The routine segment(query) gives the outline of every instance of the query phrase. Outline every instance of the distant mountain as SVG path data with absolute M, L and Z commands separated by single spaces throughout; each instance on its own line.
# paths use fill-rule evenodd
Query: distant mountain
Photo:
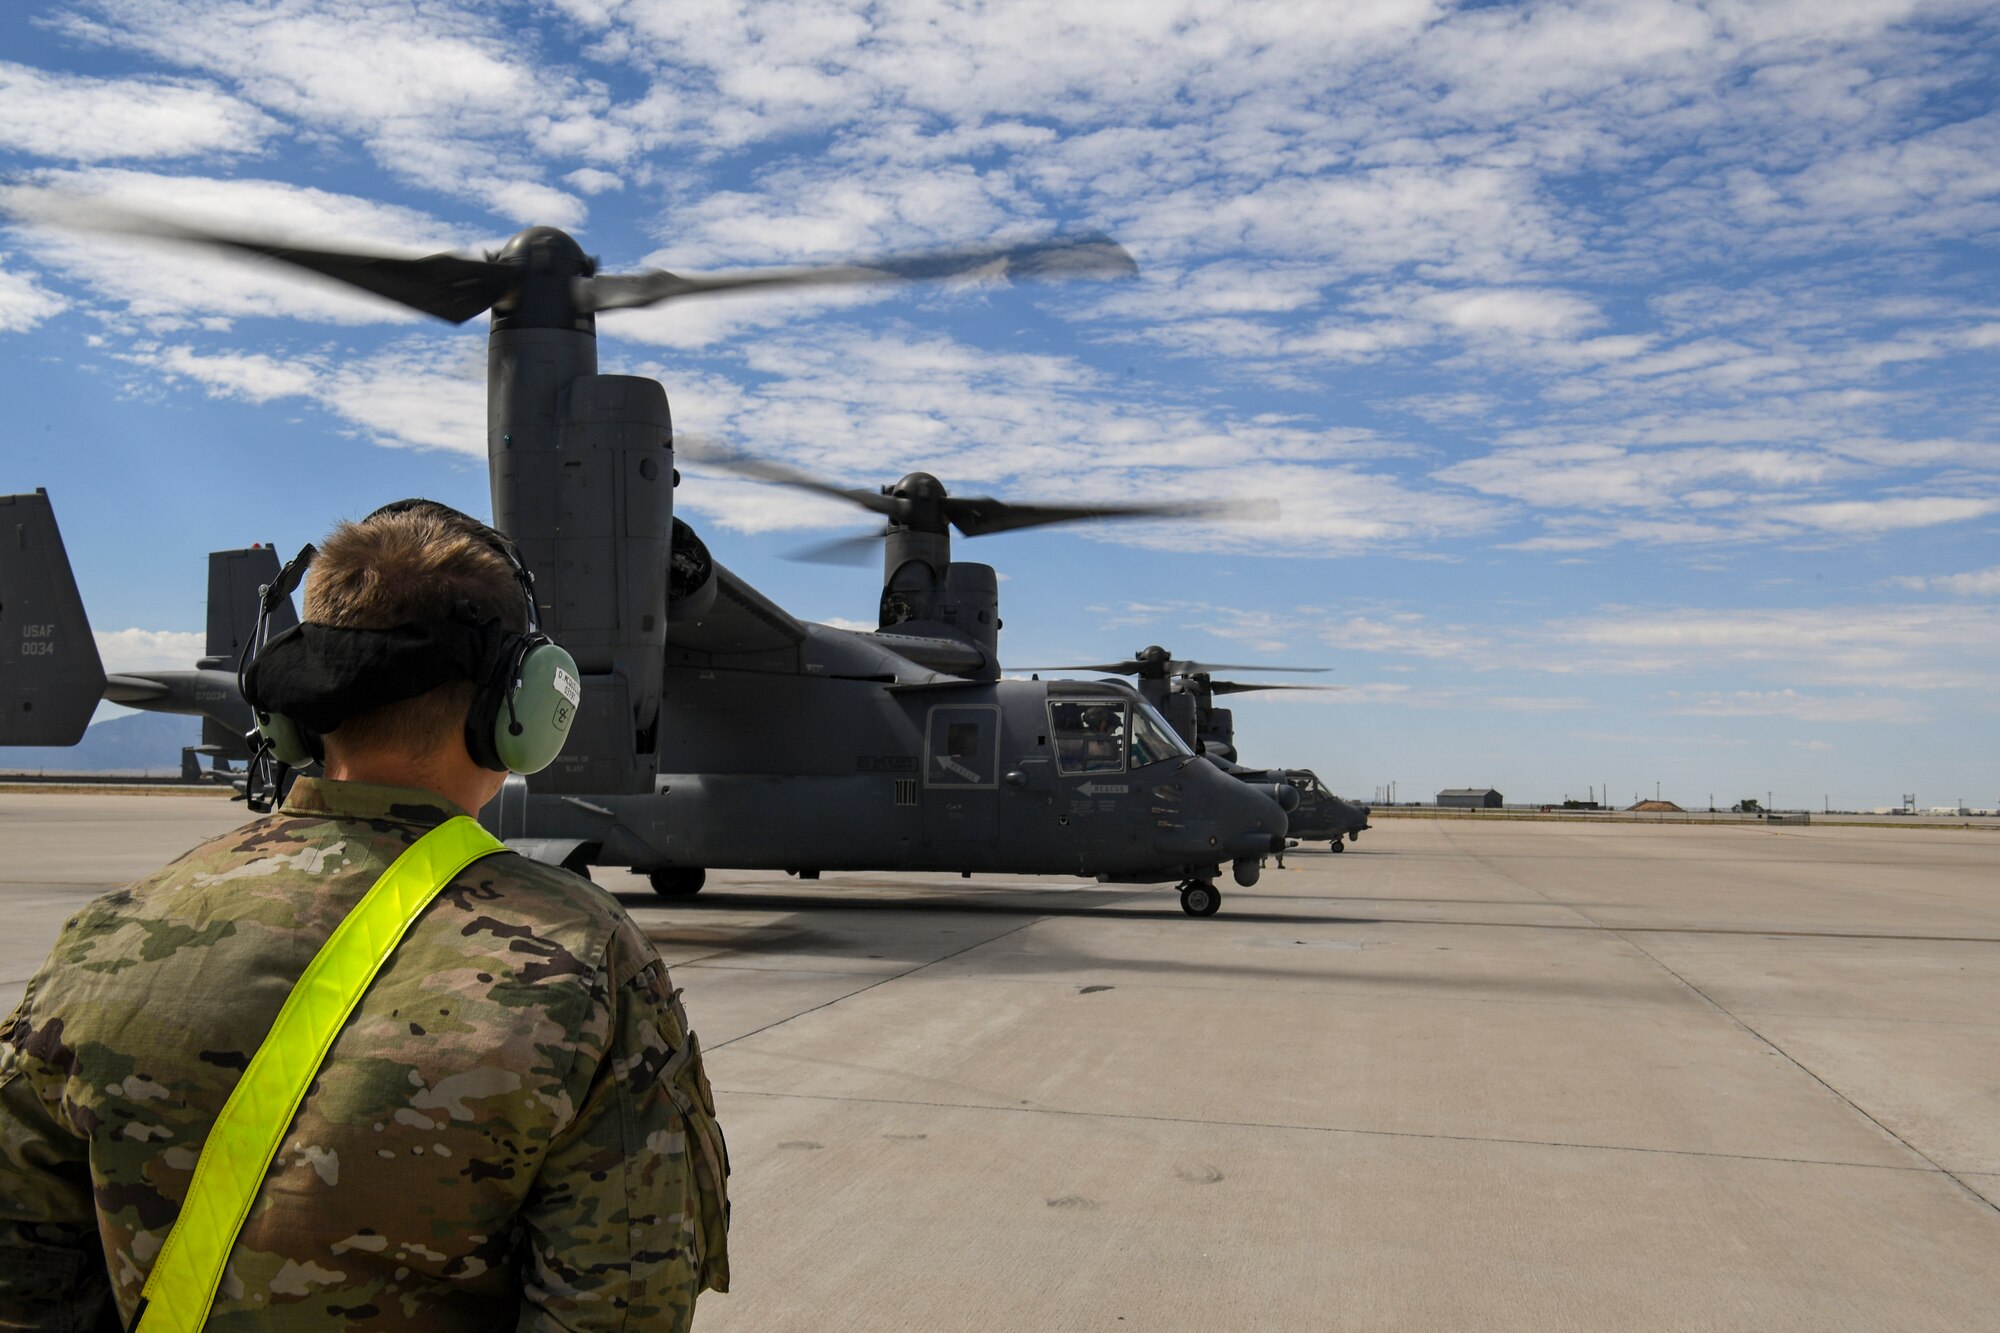
M 78 744 L 71 747 L 32 747 L 0 748 L 0 772 L 93 773 L 141 773 L 180 774 L 182 747 L 200 744 L 201 718 L 192 716 L 139 712 L 91 724 Z

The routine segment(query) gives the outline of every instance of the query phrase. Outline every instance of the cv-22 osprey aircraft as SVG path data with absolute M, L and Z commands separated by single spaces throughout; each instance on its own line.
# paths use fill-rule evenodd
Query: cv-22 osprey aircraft
M 1371 808 L 1337 797 L 1311 769 L 1262 769 L 1244 765 L 1238 756 L 1233 733 L 1233 710 L 1215 705 L 1216 696 L 1269 690 L 1329 690 L 1340 686 L 1218 680 L 1213 677 L 1219 671 L 1291 672 L 1317 673 L 1325 669 L 1247 664 L 1214 664 L 1176 659 L 1163 646 L 1149 645 L 1123 661 L 1030 669 L 1058 672 L 1097 672 L 1135 677 L 1139 692 L 1168 719 L 1185 740 L 1213 763 L 1245 781 L 1278 791 L 1288 813 L 1288 837 L 1299 842 L 1327 841 L 1336 853 L 1370 827 Z
M 916 567 L 888 580 L 912 613 L 872 634 L 800 621 L 715 560 L 693 528 L 673 516 L 674 441 L 664 388 L 651 378 L 597 374 L 596 314 L 704 294 L 813 285 L 1001 276 L 1031 279 L 1120 276 L 1135 271 L 1123 249 L 1101 236 L 1000 249 L 942 252 L 842 266 L 694 277 L 656 270 L 608 275 L 563 231 L 531 227 L 488 256 L 398 257 L 294 246 L 101 210 L 71 221 L 281 260 L 458 324 L 489 310 L 488 451 L 495 526 L 514 541 L 531 572 L 542 626 L 574 656 L 584 676 L 582 700 L 563 755 L 533 778 L 512 778 L 481 819 L 519 851 L 573 868 L 630 866 L 669 897 L 698 891 L 709 868 L 914 871 L 1084 875 L 1109 883 L 1176 883 L 1189 915 L 1214 915 L 1221 869 L 1254 884 L 1260 855 L 1283 843 L 1284 813 L 1270 796 L 1203 763 L 1137 692 L 1125 686 L 999 680 L 997 578 L 991 567 L 952 561 L 938 543 L 942 488 L 920 473 L 883 495 L 890 553 L 917 551 Z M 1071 519 L 1186 512 L 1182 506 L 1008 506 L 988 500 L 989 525 L 956 510 L 959 531 L 999 531 Z

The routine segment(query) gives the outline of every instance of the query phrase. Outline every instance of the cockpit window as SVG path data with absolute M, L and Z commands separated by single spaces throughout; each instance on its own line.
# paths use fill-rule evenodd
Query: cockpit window
M 1130 766 L 1134 769 L 1190 753 L 1180 738 L 1150 704 L 1141 703 L 1134 711 L 1130 744 Z
M 1117 772 L 1124 768 L 1127 721 L 1126 701 L 1114 698 L 1051 700 L 1049 706 L 1051 727 L 1059 770 L 1065 774 Z

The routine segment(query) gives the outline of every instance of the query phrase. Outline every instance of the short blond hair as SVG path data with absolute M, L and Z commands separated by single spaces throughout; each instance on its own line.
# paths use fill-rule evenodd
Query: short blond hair
M 446 620 L 468 605 L 478 620 L 497 618 L 510 631 L 527 629 L 526 604 L 511 562 L 498 550 L 499 535 L 469 517 L 440 504 L 421 502 L 406 507 L 378 512 L 358 522 L 341 522 L 328 534 L 309 570 L 304 597 L 305 621 L 342 628 L 384 630 L 407 624 Z M 414 753 L 427 752 L 461 735 L 478 683 L 453 680 L 415 698 L 388 704 L 343 720 L 331 735 L 342 750 L 383 748 Z

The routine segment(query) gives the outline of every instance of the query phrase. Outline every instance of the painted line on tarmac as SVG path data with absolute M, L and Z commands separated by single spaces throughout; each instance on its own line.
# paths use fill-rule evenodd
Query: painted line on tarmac
M 1928 1165 L 1931 1170 L 1947 1179 L 1962 1196 L 1996 1214 L 2000 1214 L 2000 1204 L 1989 1199 L 1837 1087 L 1778 1042 L 1745 1020 L 1628 934 L 1668 933 L 1658 928 L 1599 926 L 1674 980 L 1737 1029 L 1791 1066 L 1856 1116 L 1875 1128 L 1879 1133 Z M 1545 901 L 1554 903 L 1534 884 L 1509 871 L 1478 852 L 1467 852 L 1474 860 Z M 1776 935 L 1782 932 L 1717 931 L 1708 933 L 1751 933 Z M 1596 925 L 1592 917 L 1578 909 L 1570 908 L 1575 914 Z M 1445 840 L 1466 851 L 1447 830 Z M 1815 937 L 1868 938 L 1872 937 L 1835 934 Z M 1915 936 L 1876 936 L 1885 939 L 1921 939 Z M 1798 932 L 1813 937 L 1813 932 Z
M 1079 1110 L 1032 1105 L 1003 1105 L 933 1101 L 925 1099 L 774 1091 L 734 1088 L 715 1085 L 718 1095 L 1033 1115 L 1127 1122 L 1143 1122 L 1223 1128 L 1259 1129 L 1361 1137 L 1544 1148 L 1897 1172 L 1955 1177 L 1919 1153 L 1914 1153 L 1927 1165 L 1905 1165 L 1633 1145 L 1362 1128 L 1156 1114 Z
M 731 1038 L 705 1049 L 713 1052 L 820 1011 L 878 987 L 917 973 L 1029 928 L 1047 918 L 1037 918 L 1023 923 L 1010 929 L 891 975 L 880 977 L 853 990 Z

